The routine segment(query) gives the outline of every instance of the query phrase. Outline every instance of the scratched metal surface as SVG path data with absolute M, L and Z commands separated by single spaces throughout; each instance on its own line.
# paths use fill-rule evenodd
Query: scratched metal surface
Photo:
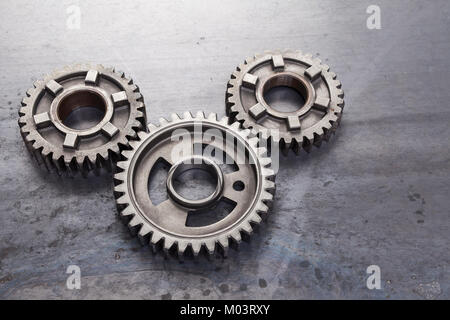
M 449 298 L 450 161 L 449 56 L 450 3 L 446 1 L 376 1 L 381 8 L 382 30 L 368 30 L 366 9 L 373 1 L 176 1 L 168 3 L 161 1 L 54 1 L 2 1 L 0 5 L 0 156 L 0 299 L 58 298 L 97 299 L 265 298 L 269 299 L 330 298 L 425 298 Z M 346 94 L 346 107 L 342 125 L 333 141 L 307 156 L 281 158 L 276 199 L 272 214 L 257 236 L 225 259 L 180 262 L 152 255 L 147 247 L 141 247 L 117 218 L 110 176 L 64 179 L 48 175 L 31 161 L 21 140 L 17 124 L 17 110 L 25 91 L 45 73 L 66 64 L 87 61 L 115 66 L 133 77 L 146 98 L 148 119 L 154 121 L 173 112 L 206 110 L 224 115 L 224 89 L 230 73 L 246 56 L 272 48 L 294 48 L 320 55 L 339 76 Z M 381 267 L 382 290 L 366 289 L 366 267 L 373 264 Z M 68 290 L 65 286 L 67 265 L 81 266 L 81 290 Z M 80 30 L 67 29 L 67 7 L 78 3 L 81 9 Z

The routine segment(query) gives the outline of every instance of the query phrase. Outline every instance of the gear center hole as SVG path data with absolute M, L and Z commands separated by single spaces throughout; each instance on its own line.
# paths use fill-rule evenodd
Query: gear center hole
M 218 184 L 218 177 L 215 170 L 211 170 L 210 166 L 206 164 L 202 164 L 194 166 L 187 164 L 180 164 L 173 177 L 173 186 L 176 192 L 181 196 L 189 200 L 201 200 L 206 198 L 213 194 Z
M 90 91 L 80 90 L 69 94 L 61 100 L 57 107 L 57 113 L 58 117 L 64 125 L 72 129 L 79 130 L 85 130 L 93 127 L 102 121 L 106 113 L 106 103 L 100 95 Z
M 303 107 L 308 99 L 308 91 L 303 82 L 296 78 L 289 75 L 284 74 L 282 75 L 277 75 L 268 80 L 264 85 L 263 90 L 263 98 L 269 106 L 277 111 L 287 113 L 294 112 Z

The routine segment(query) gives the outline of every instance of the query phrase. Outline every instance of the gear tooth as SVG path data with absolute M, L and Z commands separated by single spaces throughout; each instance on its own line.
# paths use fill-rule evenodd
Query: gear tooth
M 315 142 L 317 138 L 321 138 L 321 135 L 322 137 L 324 133 L 322 128 L 321 127 L 317 129 L 314 133 L 314 142 Z
M 143 131 L 139 131 L 137 134 L 139 139 L 141 140 L 145 140 L 147 138 L 148 134 L 147 132 Z
M 304 136 L 305 137 L 309 140 L 310 143 L 312 143 L 314 139 L 314 133 L 313 131 L 309 131 L 305 133 Z
M 259 224 L 262 222 L 262 218 L 256 213 L 254 213 L 250 216 L 250 220 L 252 223 Z
M 127 192 L 127 190 L 125 184 L 121 183 L 121 184 L 114 186 L 114 192 L 115 194 L 119 194 L 121 195 Z
M 267 129 L 263 128 L 264 129 L 259 130 L 259 132 L 257 132 L 257 134 L 260 138 L 261 140 L 266 141 L 268 140 L 270 135 L 269 134 Z
M 119 210 L 119 213 L 120 217 L 127 219 L 125 220 L 127 221 L 132 218 L 135 214 L 135 212 L 131 206 L 129 206 Z
M 200 241 L 196 240 L 197 241 L 192 241 L 191 246 L 193 254 L 196 257 L 200 253 L 201 247 L 202 246 Z
M 140 141 L 136 140 L 131 140 L 128 142 L 129 144 L 133 149 L 137 149 L 140 144 Z
M 317 147 L 320 147 L 323 139 L 323 129 L 321 127 L 320 130 L 322 133 L 321 135 L 320 135 L 316 133 L 314 133 L 314 137 L 313 144 L 314 145 Z
M 244 223 L 243 223 L 241 227 L 243 232 L 247 235 L 251 235 L 253 233 L 253 229 L 250 224 L 251 223 L 246 222 Z
M 236 70 L 232 72 L 232 77 L 236 78 L 239 77 L 240 73 L 240 71 Z
M 223 116 L 220 120 L 220 123 L 223 125 L 228 125 L 229 119 L 227 116 Z
M 261 157 L 263 158 L 261 159 L 268 159 L 270 164 L 270 158 L 266 158 L 267 154 L 267 148 L 263 147 L 259 147 L 258 149 L 257 147 L 257 154 Z M 267 160 L 262 160 L 265 161 Z
M 124 172 L 118 172 L 120 173 L 116 173 L 115 172 L 114 177 L 115 180 L 124 182 L 126 178 L 126 173 Z
M 129 221 L 128 226 L 132 231 L 135 231 L 134 228 L 142 225 L 144 223 L 138 215 L 134 215 L 132 219 Z
M 131 150 L 123 150 L 121 154 L 127 159 L 130 159 L 132 157 L 133 153 Z
M 304 137 L 303 140 L 302 144 L 302 148 L 307 152 L 309 153 L 311 150 L 312 143 L 311 142 L 307 137 Z
M 149 226 L 143 223 L 139 230 L 138 235 L 138 237 L 142 245 L 148 244 L 149 242 L 149 241 L 151 230 Z
M 196 115 L 196 118 L 201 119 L 205 119 L 205 113 L 202 111 L 198 111 Z
M 152 123 L 148 123 L 147 126 L 150 133 L 151 133 L 157 130 L 158 128 L 157 126 Z M 147 135 L 146 133 L 144 138 L 141 139 L 145 139 L 147 136 Z
M 239 122 L 235 122 L 231 124 L 231 127 L 236 130 L 239 130 L 240 128 L 240 124 Z
M 131 127 L 127 130 L 126 136 L 128 139 L 129 140 L 137 139 L 137 134 L 135 130 Z M 133 123 L 136 124 L 138 123 Z
M 131 201 L 128 195 L 126 194 L 123 195 L 116 199 L 116 203 L 119 204 L 124 205 L 128 205 Z
M 259 141 L 260 140 L 256 137 L 251 137 L 253 138 L 248 139 L 248 143 L 253 147 L 256 148 Z
M 156 245 L 163 237 L 163 235 L 158 231 L 154 230 L 151 237 L 151 244 Z
M 338 116 L 334 114 L 331 114 L 329 117 L 329 121 L 334 122 L 336 122 L 338 120 Z
M 193 116 L 191 112 L 189 111 L 185 111 L 183 114 L 183 118 L 187 120 L 189 120 L 193 119 Z
M 251 134 L 251 130 L 246 128 L 247 129 L 241 129 L 239 132 L 241 136 L 245 139 L 250 139 Z M 239 123 L 237 124 L 238 128 L 240 128 L 240 124 Z M 250 144 L 250 141 L 249 142 Z
M 49 150 L 47 146 L 44 146 L 41 151 L 41 155 L 44 157 L 48 156 L 51 152 L 50 149 Z
M 272 163 L 271 159 L 267 157 L 262 157 L 264 158 L 259 159 L 259 161 L 263 167 L 267 167 L 270 166 L 271 162 Z
M 232 232 L 231 235 L 232 238 L 236 243 L 238 246 L 242 241 L 242 239 L 241 234 L 239 230 L 236 230 Z
M 31 88 L 26 91 L 26 95 L 29 97 L 32 96 L 35 90 L 34 88 Z
M 218 121 L 217 116 L 217 114 L 215 113 L 210 113 L 207 118 L 208 120 L 213 121 Z
M 161 125 L 163 126 L 168 124 L 169 122 L 166 118 L 162 117 L 158 119 L 160 120 L 159 121 L 160 125 Z
M 258 204 L 256 208 L 256 212 L 259 213 L 264 214 L 268 212 L 269 211 L 269 207 L 265 204 L 262 202 L 258 203 Z
M 126 161 L 120 161 L 116 163 L 116 166 L 121 169 L 124 170 L 126 170 L 128 167 L 128 162 Z M 114 177 L 114 178 L 118 175 L 120 174 L 118 172 Z
M 262 171 L 262 175 L 269 178 L 270 177 L 274 177 L 275 175 L 274 171 L 273 170 L 269 168 L 265 168 L 263 167 L 261 171 Z
M 181 119 L 177 113 L 172 113 L 170 114 L 172 121 L 177 121 L 181 120 Z
M 183 240 L 179 240 L 177 244 L 177 248 L 178 256 L 181 257 L 185 252 L 188 245 L 188 242 Z
M 270 194 L 272 193 L 266 191 L 262 191 L 261 194 L 261 200 L 273 200 L 273 194 Z
M 215 251 L 215 240 L 211 239 L 210 239 L 205 242 L 205 246 L 209 255 L 213 255 Z
M 229 89 L 234 87 L 238 84 L 237 83 L 235 79 L 234 77 L 233 79 L 233 75 L 232 73 L 231 79 L 228 81 L 227 86 Z M 230 92 L 232 93 L 231 90 Z M 227 91 L 228 93 L 228 90 Z
M 275 183 L 274 181 L 268 180 L 266 179 L 264 183 L 264 190 L 271 191 L 269 192 L 274 192 L 275 190 Z
M 164 241 L 164 245 L 163 248 L 166 253 L 168 253 L 168 252 L 172 247 L 175 243 L 174 239 L 173 239 L 169 237 L 165 237 Z
M 229 242 L 228 237 L 225 236 L 221 236 L 223 237 L 219 238 L 219 244 L 225 256 L 228 252 L 229 246 Z
M 244 116 L 240 113 L 239 112 L 235 115 L 235 119 L 238 120 L 235 122 L 244 122 L 244 123 L 243 124 L 244 127 L 249 127 L 248 122 L 246 122 L 243 121 L 245 120 Z
M 90 154 L 86 156 L 84 162 L 87 162 L 90 168 L 89 170 L 93 169 L 95 166 L 95 165 L 97 158 L 97 154 Z
M 23 98 L 21 102 L 21 107 L 20 107 L 18 112 L 20 116 L 25 116 L 29 109 L 28 102 L 29 104 L 29 98 Z

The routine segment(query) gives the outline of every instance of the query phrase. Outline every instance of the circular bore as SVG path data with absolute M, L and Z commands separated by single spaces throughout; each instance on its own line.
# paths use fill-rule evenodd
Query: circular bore
M 50 107 L 50 116 L 53 124 L 62 134 L 74 134 L 80 137 L 90 137 L 101 133 L 102 128 L 110 122 L 114 114 L 114 106 L 112 100 L 108 97 L 108 93 L 104 90 L 100 88 L 81 86 L 75 86 L 58 95 L 53 101 Z M 69 116 L 71 112 L 77 109 L 88 106 L 95 107 L 104 112 L 104 115 L 101 121 L 91 128 L 83 129 L 74 129 L 64 124 L 64 120 Z
M 58 119 L 63 123 L 71 113 L 75 110 L 80 108 L 92 106 L 100 110 L 104 113 L 106 113 L 107 105 L 107 100 L 101 95 L 97 93 L 93 92 L 89 90 L 81 89 L 82 90 L 77 90 L 67 95 L 62 99 L 60 101 L 56 108 Z
M 199 156 L 192 156 L 187 159 L 181 160 L 170 168 L 168 175 L 166 184 L 167 186 L 167 191 L 170 197 L 183 206 L 194 209 L 196 208 L 207 207 L 217 200 L 220 196 L 223 190 L 224 184 L 224 180 L 222 171 L 218 165 L 207 157 Z M 188 199 L 180 195 L 175 189 L 173 185 L 173 180 L 177 178 L 182 173 L 188 170 L 197 168 L 207 170 L 216 178 L 216 187 L 214 192 L 206 198 L 197 200 Z
M 181 256 L 187 251 L 196 256 L 202 249 L 210 255 L 216 251 L 225 254 L 231 243 L 240 244 L 242 233 L 249 234 L 253 231 L 252 225 L 260 222 L 262 217 L 268 210 L 268 206 L 272 200 L 275 186 L 273 170 L 269 169 L 271 161 L 265 154 L 266 150 L 257 147 L 258 138 L 248 138 L 249 130 L 241 130 L 239 123 L 228 125 L 229 120 L 226 116 L 219 121 L 214 113 L 206 117 L 202 112 L 194 116 L 188 112 L 181 118 L 174 113 L 171 121 L 160 119 L 160 126 L 149 125 L 149 133 L 139 132 L 140 141 L 130 141 L 132 150 L 124 150 L 122 154 L 125 160 L 117 163 L 117 171 L 114 177 L 117 208 L 134 235 L 136 232 L 144 243 L 150 243 L 155 250 L 161 248 L 165 251 L 174 250 Z M 199 201 L 194 201 L 183 198 L 174 191 L 172 180 L 179 172 L 197 165 L 206 166 L 218 176 L 217 188 L 212 195 Z M 149 178 L 153 169 L 161 160 L 170 166 L 167 180 L 168 198 L 160 203 L 153 203 L 148 192 Z M 212 210 L 222 201 L 233 204 L 231 211 L 220 220 L 203 226 L 190 226 L 187 222 L 187 214 L 197 214 L 206 210 Z M 222 166 L 227 164 L 221 162 L 219 153 L 232 162 L 233 171 L 223 171 Z M 235 182 L 245 184 L 245 188 L 239 191 L 235 189 Z M 238 150 L 242 151 L 245 157 L 239 158 Z M 179 150 L 184 150 L 188 154 L 180 154 Z
M 227 86 L 226 97 L 226 111 L 232 121 L 239 121 L 245 128 L 249 128 L 263 139 L 269 139 L 271 143 L 278 145 L 285 155 L 291 149 L 297 154 L 301 150 L 310 151 L 313 145 L 318 147 L 323 140 L 327 141 L 337 128 L 341 119 L 344 106 L 344 96 L 340 81 L 336 80 L 336 74 L 329 71 L 329 66 L 322 64 L 321 60 L 309 54 L 304 54 L 299 51 L 288 51 L 272 51 L 246 59 L 244 63 L 240 64 L 232 74 Z M 277 110 L 268 104 L 263 95 L 276 86 L 284 86 L 295 89 L 305 100 L 305 104 L 294 111 L 282 112 Z
M 287 120 L 291 116 L 300 117 L 309 112 L 312 107 L 314 102 L 313 97 L 316 95 L 313 87 L 305 78 L 294 73 L 286 72 L 274 74 L 266 78 L 258 87 L 256 94 L 257 99 L 266 109 L 267 114 L 278 119 Z M 297 91 L 304 99 L 306 102 L 295 111 L 287 112 L 278 111 L 267 103 L 264 96 L 270 89 L 277 87 L 284 87 L 282 86 L 291 88 Z
M 137 132 L 146 128 L 145 104 L 137 86 L 121 72 L 100 65 L 78 64 L 58 70 L 35 82 L 33 88 L 27 91 L 27 96 L 23 99 L 18 121 L 22 137 L 28 149 L 36 158 L 39 164 L 44 164 L 49 171 L 55 171 L 59 174 L 64 173 L 71 175 L 80 171 L 84 176 L 91 170 L 98 174 L 98 169 L 103 167 L 110 171 L 122 148 L 128 146 L 128 141 L 137 137 Z M 87 129 L 77 129 L 64 124 L 73 111 L 90 106 L 97 108 L 104 114 L 102 118 L 96 125 L 91 125 L 90 119 L 80 119 L 86 123 L 79 125 Z

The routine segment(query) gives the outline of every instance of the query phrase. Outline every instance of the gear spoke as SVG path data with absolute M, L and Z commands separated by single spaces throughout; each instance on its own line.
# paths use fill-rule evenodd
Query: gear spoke
M 158 210 L 157 216 L 159 221 L 164 225 L 172 226 L 177 227 L 185 227 L 188 214 L 188 211 L 176 205 L 171 199 L 167 199 L 161 203 L 156 206 L 157 212 Z

